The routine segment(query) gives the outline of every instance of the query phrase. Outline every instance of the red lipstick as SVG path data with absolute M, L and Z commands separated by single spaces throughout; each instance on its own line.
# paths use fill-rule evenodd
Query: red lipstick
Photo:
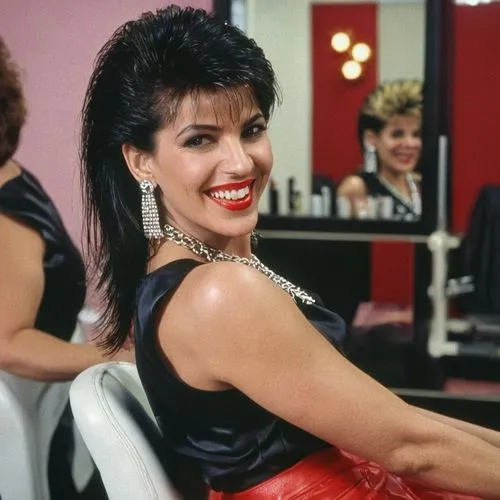
M 211 200 L 226 209 L 234 211 L 239 211 L 244 210 L 251 206 L 253 201 L 253 187 L 254 179 L 249 179 L 242 182 L 236 183 L 230 183 L 213 187 L 207 191 L 207 194 Z M 215 193 L 224 193 L 228 191 L 239 191 L 246 188 L 249 192 L 239 199 L 227 199 L 224 194 L 222 197 L 218 197 L 214 196 Z
M 210 187 L 209 191 L 213 192 L 217 191 L 236 190 L 242 189 L 248 186 L 253 183 L 255 179 L 248 179 L 246 180 L 241 182 L 235 183 L 231 183 Z

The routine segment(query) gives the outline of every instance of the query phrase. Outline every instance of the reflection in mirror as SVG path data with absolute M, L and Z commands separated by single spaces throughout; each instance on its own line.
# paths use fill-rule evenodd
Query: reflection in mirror
M 365 100 L 358 115 L 358 139 L 360 147 L 364 154 L 362 170 L 343 178 L 336 190 L 336 213 L 338 217 L 348 218 L 417 221 L 421 214 L 420 178 L 416 170 L 420 159 L 422 147 L 421 134 L 422 102 L 422 84 L 420 80 L 407 79 L 390 81 L 379 85 Z M 316 195 L 317 188 L 313 188 L 312 200 L 322 196 L 321 191 Z
M 420 157 L 421 85 L 424 74 L 425 0 L 379 0 L 361 2 L 354 0 L 232 0 L 232 22 L 243 28 L 261 46 L 275 68 L 283 96 L 283 103 L 274 114 L 269 130 L 274 150 L 275 162 L 271 182 L 261 201 L 261 212 L 282 215 L 376 219 L 411 221 L 417 220 L 421 211 L 420 194 L 422 176 L 418 162 Z M 375 92 L 380 83 L 409 80 Z M 407 104 L 401 104 L 399 94 L 407 96 Z

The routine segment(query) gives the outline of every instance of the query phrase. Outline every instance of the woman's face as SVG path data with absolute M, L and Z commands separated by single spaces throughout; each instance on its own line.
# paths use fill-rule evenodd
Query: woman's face
M 372 135 L 372 142 L 376 149 L 379 161 L 379 171 L 384 169 L 394 173 L 406 173 L 414 170 L 420 158 L 422 146 L 421 133 L 421 117 L 413 116 L 397 115 L 390 119 L 383 129 L 377 134 Z
M 272 151 L 267 132 L 267 121 L 246 89 L 211 92 L 200 91 L 195 97 L 188 95 L 182 100 L 175 122 L 156 133 L 156 147 L 152 157 L 154 177 L 160 188 L 168 222 L 208 243 L 216 244 L 217 238 L 233 238 L 249 234 L 257 223 L 259 199 L 268 180 L 272 165 Z

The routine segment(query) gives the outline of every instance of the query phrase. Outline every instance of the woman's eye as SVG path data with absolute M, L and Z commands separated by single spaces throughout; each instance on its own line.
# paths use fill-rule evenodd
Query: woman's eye
M 185 144 L 185 147 L 195 148 L 200 147 L 204 145 L 209 143 L 210 137 L 206 135 L 197 135 L 188 139 Z
M 251 138 L 256 137 L 263 133 L 267 128 L 266 125 L 262 124 L 254 124 L 247 128 L 243 131 L 242 136 L 244 138 Z
M 393 131 L 391 135 L 392 135 L 393 138 L 400 138 L 404 136 L 404 131 L 400 129 L 397 129 Z

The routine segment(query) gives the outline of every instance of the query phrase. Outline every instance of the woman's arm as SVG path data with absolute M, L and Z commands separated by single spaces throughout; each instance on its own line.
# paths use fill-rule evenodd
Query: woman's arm
M 417 407 L 412 407 L 419 413 L 429 418 L 468 433 L 469 434 L 477 437 L 487 442 L 496 447 L 500 448 L 500 432 L 464 421 L 453 418 Z
M 358 176 L 351 175 L 345 178 L 339 185 L 336 193 L 337 199 L 342 197 L 348 199 L 351 206 L 351 211 L 354 216 L 358 216 L 361 209 L 363 209 L 367 201 L 368 193 L 366 186 L 363 180 Z
M 44 289 L 43 257 L 44 251 L 44 242 L 38 233 L 22 224 L 0 214 L 0 369 L 4 370 L 16 375 L 37 380 L 56 381 L 70 380 L 87 367 L 107 360 L 103 352 L 92 344 L 72 344 L 33 328 L 42 298 Z
M 261 274 L 243 265 L 225 262 L 198 267 L 189 274 L 171 299 L 160 320 L 159 329 L 160 344 L 179 376 L 193 386 L 207 390 L 236 387 L 260 405 L 278 416 L 334 445 L 379 464 L 396 474 L 412 476 L 433 486 L 489 498 L 500 498 L 500 453 L 498 449 L 478 438 L 420 413 L 351 364 L 314 329 L 286 293 Z
M 363 180 L 359 176 L 351 175 L 344 178 L 337 188 L 337 197 L 344 196 L 353 199 L 366 198 L 368 194 L 366 186 Z

